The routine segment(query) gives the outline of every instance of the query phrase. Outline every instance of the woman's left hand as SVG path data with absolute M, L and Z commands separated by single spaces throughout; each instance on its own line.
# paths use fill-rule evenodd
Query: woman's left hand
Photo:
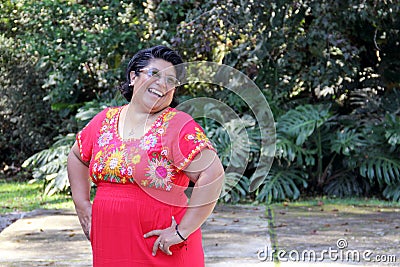
M 173 216 L 172 217 L 172 221 L 171 226 L 165 229 L 161 230 L 153 230 L 149 232 L 144 235 L 144 239 L 153 236 L 158 236 L 153 246 L 152 255 L 155 256 L 158 249 L 159 249 L 163 252 L 168 255 L 172 255 L 172 253 L 170 249 L 171 246 L 182 242 L 182 240 L 178 235 L 177 237 L 175 228 L 177 224 Z

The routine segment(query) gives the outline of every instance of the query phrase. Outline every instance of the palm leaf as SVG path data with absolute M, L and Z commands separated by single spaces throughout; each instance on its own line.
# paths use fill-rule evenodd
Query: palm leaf
M 357 176 L 351 172 L 347 172 L 342 175 L 338 176 L 330 181 L 325 185 L 323 190 L 327 195 L 339 197 L 354 196 L 359 196 L 368 191 L 370 187 L 368 182 L 364 179 L 357 179 Z
M 307 183 L 304 172 L 298 170 L 279 167 L 274 166 L 270 171 L 267 177 L 264 181 L 256 197 L 258 200 L 270 203 L 275 200 L 283 200 L 287 198 L 293 199 L 297 199 L 300 195 L 299 186 L 307 187 Z
M 249 180 L 247 177 L 240 174 L 236 172 L 229 172 L 225 174 L 225 178 L 221 193 L 220 198 L 226 202 L 230 202 L 234 203 L 237 202 L 245 197 L 248 193 L 247 188 L 249 188 Z
M 383 196 L 390 200 L 400 202 L 400 182 L 394 184 L 386 186 L 386 187 L 383 192 Z
M 329 112 L 329 109 L 323 106 L 303 105 L 290 110 L 278 119 L 276 128 L 278 133 L 289 136 L 296 139 L 295 144 L 298 145 L 302 145 L 307 139 L 307 138 L 313 134 L 316 128 L 318 128 L 326 122 L 331 116 Z
M 336 152 L 338 154 L 342 154 L 346 156 L 350 156 L 351 152 L 355 151 L 357 147 L 365 147 L 369 145 L 369 141 L 365 139 L 363 134 L 356 131 L 356 129 L 351 129 L 347 127 L 342 130 L 336 132 L 336 138 L 334 138 L 331 142 L 331 150 L 332 152 Z
M 389 185 L 397 183 L 400 181 L 400 160 L 392 155 L 386 155 L 380 154 L 378 155 L 370 155 L 365 159 L 361 163 L 359 170 L 361 175 L 368 178 L 372 181 L 376 179 L 376 180 L 381 186 L 385 184 L 385 185 Z

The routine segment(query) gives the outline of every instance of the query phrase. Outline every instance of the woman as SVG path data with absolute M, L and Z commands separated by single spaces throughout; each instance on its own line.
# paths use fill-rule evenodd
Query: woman
M 183 61 L 176 52 L 164 46 L 158 46 L 140 51 L 130 60 L 126 74 L 127 81 L 121 88 L 122 94 L 130 103 L 121 107 L 107 108 L 98 114 L 80 131 L 68 157 L 68 172 L 74 204 L 84 232 L 91 242 L 93 254 L 93 267 L 106 266 L 204 266 L 204 255 L 202 247 L 200 227 L 211 213 L 219 196 L 223 181 L 224 170 L 211 144 L 198 124 L 187 114 L 171 107 L 174 103 L 174 94 L 176 87 L 180 85 L 178 78 L 183 74 L 179 66 Z M 96 195 L 92 205 L 90 198 L 90 178 L 97 186 Z M 185 191 L 190 180 L 195 183 L 190 200 L 187 199 Z

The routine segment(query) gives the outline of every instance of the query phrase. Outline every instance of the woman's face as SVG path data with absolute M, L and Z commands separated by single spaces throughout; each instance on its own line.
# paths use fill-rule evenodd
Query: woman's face
M 176 72 L 173 64 L 161 59 L 152 59 L 146 67 L 140 70 L 137 75 L 133 71 L 130 73 L 131 83 L 133 83 L 133 94 L 131 102 L 136 105 L 141 105 L 144 109 L 150 113 L 155 113 L 162 110 L 170 105 L 172 101 L 175 88 L 179 83 L 176 77 Z

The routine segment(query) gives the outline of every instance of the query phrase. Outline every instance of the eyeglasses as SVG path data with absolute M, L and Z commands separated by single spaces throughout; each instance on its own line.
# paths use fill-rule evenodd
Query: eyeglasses
M 146 74 L 149 78 L 154 78 L 158 80 L 160 80 L 163 78 L 168 87 L 176 87 L 180 85 L 181 84 L 179 80 L 175 77 L 171 75 L 166 75 L 162 76 L 161 72 L 157 69 L 149 68 L 151 69 L 145 68 L 138 71 Z

